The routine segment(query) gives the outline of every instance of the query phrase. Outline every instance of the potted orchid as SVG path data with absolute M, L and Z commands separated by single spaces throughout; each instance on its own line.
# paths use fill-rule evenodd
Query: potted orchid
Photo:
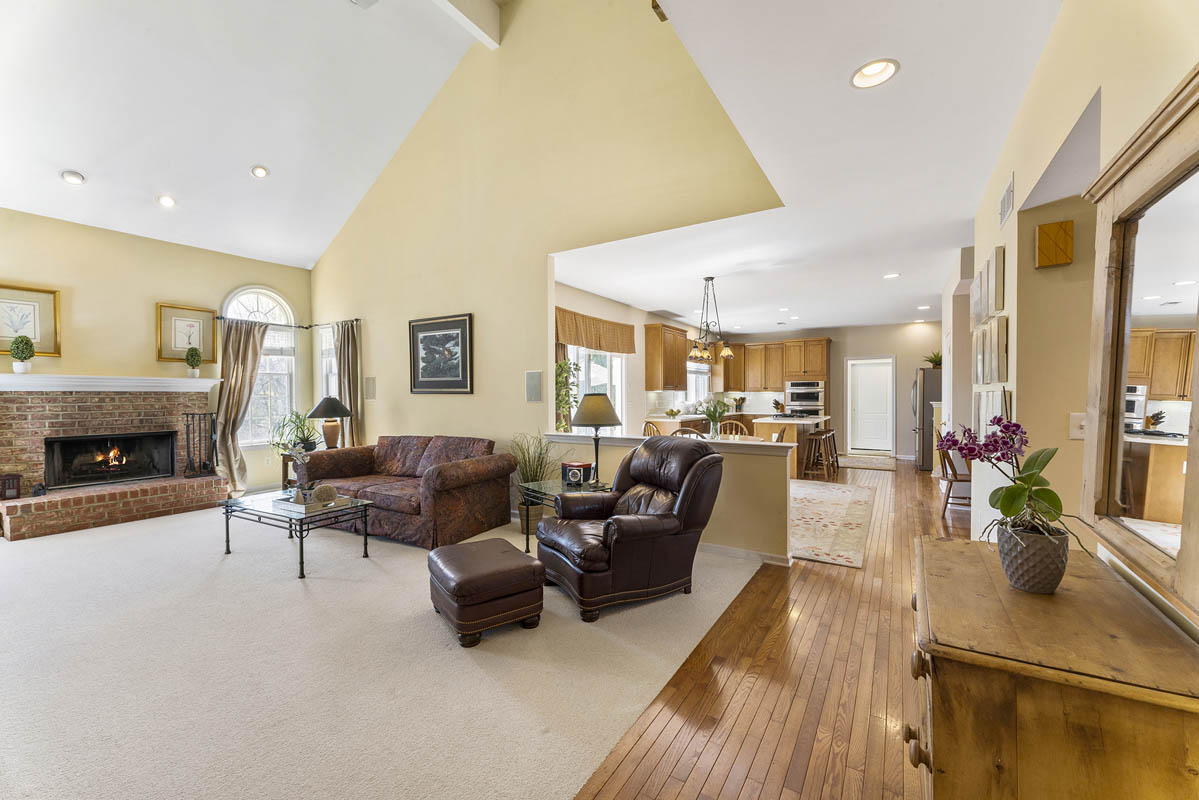
M 944 435 L 937 447 L 941 451 L 955 452 L 968 462 L 978 461 L 988 464 L 1000 472 L 1010 484 L 994 489 L 987 502 L 1002 515 L 985 526 L 983 539 L 987 539 L 996 531 L 1001 562 L 1006 576 L 1013 587 L 1023 591 L 1046 594 L 1053 593 L 1064 576 L 1068 557 L 1068 540 L 1072 534 L 1061 521 L 1063 508 L 1062 501 L 1042 473 L 1057 452 L 1057 448 L 1038 449 L 1025 457 L 1025 449 L 1029 442 L 1027 432 L 1020 423 L 997 416 L 989 420 L 993 430 L 980 438 L 976 432 L 963 425 L 960 437 L 951 432 Z

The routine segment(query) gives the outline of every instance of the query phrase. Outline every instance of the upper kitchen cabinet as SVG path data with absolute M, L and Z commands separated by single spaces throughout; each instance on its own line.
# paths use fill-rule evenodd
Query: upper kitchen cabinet
M 740 392 L 747 391 L 745 378 L 746 372 L 746 346 L 742 344 L 728 344 L 733 353 L 733 359 L 724 359 L 723 368 L 723 392 Z
M 784 355 L 784 379 L 788 381 L 795 380 L 828 380 L 828 360 L 829 340 L 825 338 L 788 340 L 783 343 Z
M 765 391 L 784 391 L 784 343 L 771 343 L 764 346 L 764 376 L 763 387 Z
M 1153 348 L 1154 329 L 1150 328 L 1135 328 L 1130 331 L 1128 358 L 1127 382 L 1131 384 L 1147 385 L 1150 379 Z
M 663 324 L 645 324 L 645 391 L 686 391 L 686 357 L 689 350 L 687 332 L 683 329 Z
M 745 349 L 744 372 L 744 391 L 751 392 L 758 392 L 765 391 L 765 344 L 746 344 Z
M 1196 332 L 1189 330 L 1157 330 L 1153 332 L 1147 396 L 1149 400 L 1190 400 L 1190 361 Z M 1131 373 L 1132 362 L 1131 351 L 1129 364 Z

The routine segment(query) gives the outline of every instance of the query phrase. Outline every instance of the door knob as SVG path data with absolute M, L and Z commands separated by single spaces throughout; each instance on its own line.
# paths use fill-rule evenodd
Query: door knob
M 911 596 L 911 606 L 914 611 L 918 611 L 917 596 L 914 591 Z
M 915 741 L 919 742 L 919 731 L 909 724 L 905 724 L 903 730 L 903 739 L 905 743 Z
M 914 650 L 910 660 L 910 669 L 912 678 L 917 680 L 922 677 L 929 675 L 930 671 L 927 660 L 919 650 Z
M 910 764 L 916 768 L 923 766 L 927 768 L 931 771 L 931 760 L 930 755 L 926 749 L 922 748 L 916 739 L 908 742 L 908 759 Z

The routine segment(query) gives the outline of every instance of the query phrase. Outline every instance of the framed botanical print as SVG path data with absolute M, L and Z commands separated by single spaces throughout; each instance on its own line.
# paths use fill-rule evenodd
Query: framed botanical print
M 13 339 L 19 336 L 27 336 L 32 340 L 36 356 L 61 356 L 59 309 L 59 291 L 32 287 L 12 286 L 0 286 L 0 350 L 7 352 L 11 346 Z
M 156 310 L 158 361 L 184 362 L 187 349 L 194 347 L 200 348 L 203 363 L 216 363 L 216 341 L 215 310 L 161 303 L 157 303 Z
M 473 313 L 415 320 L 409 321 L 411 382 L 409 390 L 413 393 L 473 394 Z

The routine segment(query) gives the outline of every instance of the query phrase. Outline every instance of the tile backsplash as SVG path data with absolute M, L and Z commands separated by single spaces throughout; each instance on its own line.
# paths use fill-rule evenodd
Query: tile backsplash
M 1167 432 L 1184 434 L 1188 433 L 1189 422 L 1192 405 L 1190 401 L 1164 401 L 1148 400 L 1146 404 L 1146 416 L 1161 411 L 1165 412 L 1166 417 L 1159 429 Z

